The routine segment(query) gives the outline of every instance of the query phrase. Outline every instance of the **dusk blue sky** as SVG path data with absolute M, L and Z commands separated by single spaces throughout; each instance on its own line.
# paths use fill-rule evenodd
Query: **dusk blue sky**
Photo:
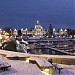
M 18 24 L 18 29 L 22 28 L 26 28 L 26 26 L 29 30 L 32 26 L 33 28 L 36 22 L 36 20 L 39 20 L 41 25 L 44 27 L 42 28 L 46 28 L 46 30 L 50 22 L 54 28 L 68 28 L 75 29 L 75 14 L 74 16 L 75 11 L 75 9 L 74 11 L 75 5 L 74 7 L 75 0 L 0 0 L 0 28 L 7 27 L 17 28 L 17 22 Z M 18 19 L 18 23 L 17 21 Z

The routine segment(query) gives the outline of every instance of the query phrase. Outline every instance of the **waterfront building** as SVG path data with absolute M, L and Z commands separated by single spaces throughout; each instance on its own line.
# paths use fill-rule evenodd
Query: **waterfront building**
M 25 35 L 27 35 L 28 29 L 27 28 L 25 29 L 22 28 L 21 30 L 22 36 Z
M 67 36 L 68 35 L 67 30 L 68 29 L 64 29 L 64 36 Z
M 27 28 L 24 29 L 23 27 L 21 30 L 22 36 L 29 36 L 38 37 L 36 36 L 43 37 L 45 36 L 50 37 L 59 37 L 57 36 L 61 37 L 62 36 L 63 37 L 68 36 L 68 32 L 67 29 L 62 29 L 62 27 L 59 31 L 59 32 L 55 30 L 57 29 L 53 28 L 51 24 L 49 26 L 47 31 L 46 32 L 44 28 L 43 30 L 43 28 L 38 20 L 37 21 L 33 29 L 32 30 L 28 30 Z M 17 30 L 15 29 L 14 28 L 13 35 L 17 36 L 18 34 Z
M 55 28 L 53 28 L 53 35 L 56 36 L 57 36 Z
M 34 36 L 40 36 L 40 37 L 45 35 L 46 33 L 46 32 L 41 25 L 37 19 L 37 23 L 36 23 L 34 28 L 30 31 L 26 28 L 27 29 L 23 29 L 22 27 L 21 31 L 22 35 L 25 35 L 28 36 L 26 35 L 31 36 L 29 35 Z
M 58 35 L 63 37 L 68 36 L 68 34 L 67 29 L 60 29 L 58 33 Z
M 60 29 L 59 31 L 59 35 L 62 36 L 64 32 L 63 33 L 63 29 Z
M 46 32 L 41 25 L 37 19 L 37 24 L 36 22 L 35 27 L 32 31 L 33 36 L 43 36 L 47 33 Z

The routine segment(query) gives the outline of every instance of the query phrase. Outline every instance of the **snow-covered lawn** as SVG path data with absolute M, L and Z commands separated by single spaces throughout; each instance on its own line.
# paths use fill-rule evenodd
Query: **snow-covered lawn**
M 0 56 L 0 64 L 4 62 L 7 62 L 10 66 L 11 64 L 11 66 L 8 71 L 0 72 L 0 75 L 46 75 L 44 74 L 43 74 L 37 66 L 33 64 L 27 63 L 26 61 L 14 60 L 8 60 L 8 59 L 4 57 Z M 38 57 L 38 56 L 42 57 L 46 57 L 51 58 L 53 57 L 62 58 L 60 59 L 65 58 L 70 58 L 70 59 L 74 58 L 75 61 L 75 56 L 67 56 L 63 55 L 65 56 L 61 55 L 63 56 L 59 55 L 35 55 L 23 53 L 19 53 L 15 52 L 5 51 L 1 50 L 0 53 L 1 54 L 5 54 L 6 56 L 7 57 L 12 57 L 16 56 L 21 57 L 27 57 L 31 56 L 36 57 L 34 56 Z M 53 75 L 71 75 L 75 75 L 75 66 L 73 65 L 67 65 L 61 64 L 62 65 L 60 66 L 64 68 L 62 69 L 60 74 L 59 74 L 58 70 L 53 69 Z M 29 59 L 29 58 L 28 57 L 28 59 Z
M 6 71 L 0 73 L 0 75 L 44 75 L 40 70 L 35 64 L 30 64 L 24 61 L 16 60 L 8 60 L 3 57 L 2 59 L 0 56 L 0 61 L 2 62 L 6 62 L 10 64 L 11 66 L 11 68 L 10 68 Z

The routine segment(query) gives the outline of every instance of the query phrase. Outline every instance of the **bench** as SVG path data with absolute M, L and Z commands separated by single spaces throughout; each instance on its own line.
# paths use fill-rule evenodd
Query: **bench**
M 54 68 L 55 66 L 55 71 L 56 69 L 59 70 L 59 75 L 60 73 L 60 71 L 64 68 L 60 66 L 62 65 L 57 64 L 53 64 Z
M 2 63 L 4 64 L 0 64 L 0 69 L 4 71 L 7 70 L 8 70 L 9 66 L 10 67 L 12 66 L 7 63 Z
M 44 58 L 37 57 L 33 57 L 29 59 L 29 63 L 35 64 L 42 70 L 49 69 L 49 71 L 48 72 L 52 75 L 53 71 L 53 65 L 50 63 Z

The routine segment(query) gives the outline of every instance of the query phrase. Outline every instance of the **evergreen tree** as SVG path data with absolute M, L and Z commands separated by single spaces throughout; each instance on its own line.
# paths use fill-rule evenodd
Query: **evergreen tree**
M 21 30 L 18 30 L 18 36 L 21 36 L 22 35 Z
M 3 49 L 5 50 L 12 51 L 16 51 L 16 42 L 14 41 L 9 41 L 11 42 L 7 42 L 3 43 Z
M 49 24 L 47 32 L 48 37 L 51 37 L 53 34 L 53 28 L 51 24 Z

